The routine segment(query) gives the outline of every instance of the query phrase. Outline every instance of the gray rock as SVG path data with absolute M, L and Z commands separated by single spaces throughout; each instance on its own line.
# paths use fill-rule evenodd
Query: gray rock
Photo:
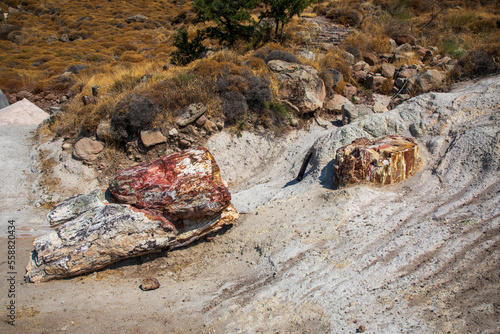
M 76 74 L 80 73 L 80 72 L 88 67 L 88 65 L 84 64 L 76 64 L 69 66 L 66 70 L 66 72 L 70 72 L 74 74 Z
M 346 125 L 350 123 L 359 118 L 366 116 L 370 114 L 373 114 L 373 111 L 369 107 L 361 105 L 355 105 L 351 103 L 347 103 L 342 106 L 342 121 L 343 125 Z
M 175 128 L 171 128 L 173 129 L 169 130 L 169 133 L 168 133 L 170 137 L 175 137 L 179 135 L 179 133 L 177 129 Z
M 385 82 L 386 78 L 382 76 L 378 76 L 368 75 L 365 81 L 366 88 L 374 90 L 379 90 L 383 84 Z
M 0 88 L 0 109 L 4 108 L 10 105 L 9 104 L 9 103 L 6 97 Z
M 184 112 L 179 117 L 177 120 L 177 125 L 181 127 L 187 126 L 187 125 L 192 123 L 207 111 L 207 106 L 202 103 L 198 103 L 196 104 L 192 104 L 185 108 Z
M 55 42 L 59 40 L 57 36 L 55 35 L 49 35 L 51 36 L 47 37 L 46 41 L 48 42 L 46 43 L 51 43 Z
M 126 23 L 131 24 L 129 23 L 138 22 L 145 22 L 149 19 L 147 17 L 141 14 L 137 14 L 139 15 L 134 15 L 129 17 L 125 19 Z
M 98 126 L 96 130 L 96 135 L 99 140 L 103 141 L 110 140 L 112 137 L 113 136 L 110 123 L 109 121 L 102 121 Z

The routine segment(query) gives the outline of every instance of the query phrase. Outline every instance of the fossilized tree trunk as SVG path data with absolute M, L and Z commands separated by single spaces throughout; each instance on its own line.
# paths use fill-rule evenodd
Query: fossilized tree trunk
M 418 169 L 420 161 L 418 153 L 418 144 L 412 139 L 396 135 L 392 135 L 378 139 L 370 140 L 366 138 L 359 138 L 350 144 L 338 149 L 336 155 L 334 181 L 338 188 L 346 185 L 364 182 L 370 182 L 383 185 L 395 183 L 407 178 L 415 173 Z
M 174 154 L 157 160 L 132 167 L 116 174 L 110 184 L 110 190 L 116 199 L 103 190 L 95 190 L 88 194 L 76 196 L 68 199 L 55 207 L 48 215 L 50 225 L 58 228 L 56 232 L 37 238 L 34 243 L 32 258 L 27 267 L 26 282 L 40 282 L 77 275 L 97 270 L 122 259 L 167 249 L 171 249 L 186 245 L 209 233 L 219 230 L 225 225 L 231 224 L 237 219 L 238 214 L 230 202 L 231 197 L 220 176 L 219 168 L 211 154 L 205 148 L 197 148 Z

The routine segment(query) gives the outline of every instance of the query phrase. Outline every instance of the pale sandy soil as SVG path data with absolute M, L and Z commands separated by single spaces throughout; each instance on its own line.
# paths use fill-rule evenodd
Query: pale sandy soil
M 114 333 L 355 333 L 362 326 L 370 333 L 498 333 L 500 329 L 500 261 L 500 82 L 497 76 L 451 92 L 420 96 L 394 110 L 339 128 L 332 124 L 325 129 L 312 125 L 308 131 L 293 132 L 283 139 L 246 133 L 240 138 L 221 133 L 213 137 L 208 144 L 232 190 L 234 204 L 242 214 L 237 224 L 210 239 L 179 250 L 122 261 L 104 270 L 84 276 L 38 284 L 22 284 L 23 269 L 30 255 L 32 236 L 17 234 L 16 328 L 0 322 L 1 333 Z M 410 124 L 418 124 L 423 130 L 418 140 L 423 160 L 421 169 L 413 178 L 396 185 L 378 187 L 363 185 L 337 190 L 332 183 L 332 159 L 337 148 L 360 136 L 368 136 L 375 131 L 408 135 Z M 311 146 L 317 151 L 302 183 L 293 182 L 304 156 Z M 162 285 L 158 290 L 143 292 L 139 288 L 142 278 L 156 276 Z M 0 267 L 6 273 L 6 239 L 3 233 L 0 242 Z M 23 213 L 16 219 L 19 231 L 29 225 L 31 214 Z M 1 305 L 8 305 L 6 278 L 0 281 Z M 9 216 L 3 206 L 2 220 Z M 19 192 L 27 191 L 20 184 Z M 34 216 L 46 214 L 35 211 Z

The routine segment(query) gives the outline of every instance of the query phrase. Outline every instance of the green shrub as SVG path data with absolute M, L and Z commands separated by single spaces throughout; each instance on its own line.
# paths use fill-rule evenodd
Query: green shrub
M 188 32 L 186 27 L 173 36 L 175 40 L 173 44 L 179 50 L 172 52 L 172 56 L 171 61 L 174 64 L 183 66 L 198 58 L 198 56 L 206 49 L 202 44 L 204 37 L 204 33 L 197 29 L 197 34 L 195 38 L 191 41 L 189 41 L 188 36 Z

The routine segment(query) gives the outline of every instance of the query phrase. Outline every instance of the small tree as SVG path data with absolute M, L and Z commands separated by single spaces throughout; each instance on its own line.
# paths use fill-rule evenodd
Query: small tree
M 212 21 L 218 26 L 207 29 L 209 36 L 218 39 L 222 42 L 226 42 L 232 45 L 240 37 L 248 37 L 253 33 L 255 23 L 250 14 L 250 10 L 254 9 L 258 3 L 256 0 L 194 0 L 193 6 L 197 13 L 200 21 Z
M 173 45 L 179 49 L 176 51 L 172 52 L 172 57 L 171 61 L 176 65 L 185 65 L 196 59 L 206 48 L 201 44 L 204 38 L 204 33 L 198 30 L 195 38 L 191 41 L 189 41 L 188 36 L 188 32 L 186 28 L 180 30 L 177 34 L 174 34 L 174 41 Z
M 260 17 L 268 17 L 274 19 L 276 24 L 275 31 L 276 36 L 283 34 L 283 30 L 285 25 L 289 23 L 292 17 L 296 15 L 300 15 L 307 7 L 316 2 L 316 0 L 264 0 L 263 2 L 268 8 L 268 10 L 262 13 Z

